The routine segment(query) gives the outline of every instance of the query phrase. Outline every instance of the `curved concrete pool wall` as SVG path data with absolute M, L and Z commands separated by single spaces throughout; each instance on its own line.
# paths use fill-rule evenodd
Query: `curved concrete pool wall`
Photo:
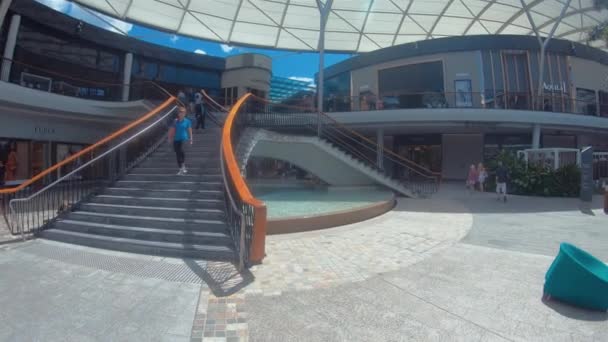
M 283 234 L 300 232 L 331 228 L 348 224 L 364 221 L 383 214 L 389 211 L 396 205 L 395 194 L 389 199 L 384 201 L 380 201 L 373 204 L 361 207 L 311 216 L 297 216 L 268 219 L 267 224 L 267 234 Z

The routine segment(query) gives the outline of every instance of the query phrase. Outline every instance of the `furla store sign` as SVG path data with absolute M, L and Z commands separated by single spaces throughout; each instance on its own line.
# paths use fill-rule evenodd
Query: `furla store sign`
M 545 91 L 554 92 L 558 92 L 567 93 L 566 89 L 566 84 L 565 82 L 554 84 L 548 84 L 545 82 L 543 82 L 543 86 Z

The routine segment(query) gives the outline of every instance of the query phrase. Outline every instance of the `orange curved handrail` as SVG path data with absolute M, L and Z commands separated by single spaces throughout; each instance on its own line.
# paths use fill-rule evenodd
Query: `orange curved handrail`
M 252 206 L 254 210 L 253 236 L 252 243 L 250 247 L 249 260 L 254 263 L 260 263 L 265 255 L 265 246 L 267 215 L 266 207 L 264 203 L 252 195 L 240 172 L 236 159 L 232 142 L 231 135 L 234 122 L 239 110 L 246 100 L 253 95 L 249 93 L 241 97 L 231 109 L 226 119 L 222 132 L 222 153 L 228 170 L 228 174 L 240 199 L 245 203 Z
M 0 189 L 0 194 L 10 194 L 15 193 L 25 188 L 69 163 L 96 149 L 101 146 L 121 136 L 131 129 L 146 121 L 170 105 L 176 98 L 173 95 L 160 105 L 146 114 L 121 128 L 95 143 L 87 147 L 58 163 L 46 169 L 18 186 L 12 188 Z
M 411 167 L 418 168 L 431 175 L 424 174 L 419 171 L 414 169 L 414 171 L 421 176 L 429 178 L 434 178 L 441 182 L 441 173 L 430 170 L 409 159 L 402 156 L 387 148 L 382 146 L 382 150 L 386 153 L 408 165 Z M 332 122 L 341 128 L 351 133 L 361 139 L 364 140 L 373 146 L 378 147 L 377 143 L 373 141 L 352 129 L 339 122 L 324 112 L 316 112 L 318 113 Z M 259 96 L 252 95 L 254 99 L 271 105 L 303 110 L 310 110 L 310 108 L 300 106 L 279 104 L 271 102 L 266 99 L 258 97 Z

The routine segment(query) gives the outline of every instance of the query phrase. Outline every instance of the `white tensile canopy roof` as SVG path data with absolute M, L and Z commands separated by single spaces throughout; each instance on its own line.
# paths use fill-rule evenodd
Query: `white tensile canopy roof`
M 554 25 L 558 24 L 553 37 L 579 42 L 587 41 L 587 32 L 608 18 L 608 10 L 599 11 L 594 6 L 594 0 L 332 0 L 323 0 L 319 5 L 323 6 L 327 1 L 330 6 L 326 24 L 325 50 L 359 53 L 410 42 L 449 36 L 497 34 L 535 35 L 535 28 L 541 36 L 548 36 Z M 229 44 L 240 44 L 271 48 L 311 51 L 317 50 L 319 46 L 320 15 L 317 0 L 73 0 L 78 3 L 119 19 L 144 25 L 177 34 Z M 560 15 L 568 2 L 568 7 L 560 19 Z

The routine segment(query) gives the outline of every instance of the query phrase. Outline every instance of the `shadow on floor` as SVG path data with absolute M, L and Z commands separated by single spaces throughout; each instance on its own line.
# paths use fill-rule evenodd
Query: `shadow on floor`
M 208 285 L 213 294 L 217 297 L 225 297 L 236 293 L 253 282 L 255 278 L 247 268 L 240 272 L 234 264 L 227 262 L 222 262 L 204 261 L 189 259 L 183 259 L 184 263 L 203 281 Z
M 550 308 L 561 315 L 569 318 L 582 321 L 586 321 L 599 322 L 608 321 L 608 312 L 596 311 L 579 308 L 559 301 L 554 298 L 550 298 L 545 295 L 542 299 L 543 304 Z

